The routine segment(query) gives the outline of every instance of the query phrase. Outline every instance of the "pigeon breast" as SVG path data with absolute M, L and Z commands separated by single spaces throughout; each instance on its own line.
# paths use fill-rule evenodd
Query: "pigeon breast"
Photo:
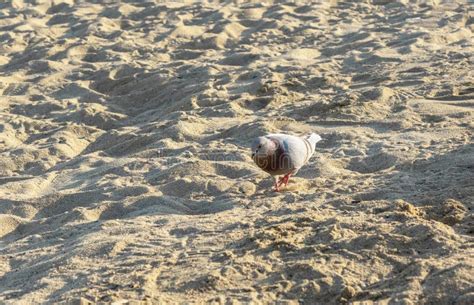
M 277 148 L 274 154 L 265 157 L 261 157 L 256 159 L 256 164 L 263 170 L 273 175 L 278 175 L 285 174 L 291 171 L 292 167 L 291 161 L 289 156 L 285 150 L 284 145 L 275 139 L 269 137 L 269 139 L 273 141 L 276 144 Z

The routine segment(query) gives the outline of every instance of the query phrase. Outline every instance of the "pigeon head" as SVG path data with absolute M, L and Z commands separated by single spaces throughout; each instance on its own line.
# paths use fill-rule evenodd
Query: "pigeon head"
M 266 158 L 274 154 L 277 148 L 278 144 L 274 141 L 265 137 L 260 137 L 256 139 L 255 139 L 252 144 L 252 159 Z

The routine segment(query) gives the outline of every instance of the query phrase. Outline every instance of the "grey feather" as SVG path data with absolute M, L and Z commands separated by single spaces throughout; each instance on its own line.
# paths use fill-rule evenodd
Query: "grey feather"
M 270 134 L 263 137 L 260 137 L 255 140 L 252 148 L 254 161 L 261 168 L 270 174 L 275 176 L 277 175 L 296 174 L 300 168 L 306 164 L 314 153 L 316 143 L 322 139 L 319 135 L 313 133 L 306 137 L 301 137 L 283 134 Z

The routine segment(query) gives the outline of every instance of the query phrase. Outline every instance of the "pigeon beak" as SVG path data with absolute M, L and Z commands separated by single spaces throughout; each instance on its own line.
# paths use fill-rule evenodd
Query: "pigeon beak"
M 252 158 L 256 157 L 255 156 L 255 153 L 252 153 Z

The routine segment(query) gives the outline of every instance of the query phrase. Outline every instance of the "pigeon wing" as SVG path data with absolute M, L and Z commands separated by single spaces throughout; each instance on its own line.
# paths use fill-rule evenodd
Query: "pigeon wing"
M 314 152 L 314 145 L 310 144 L 312 143 L 306 139 L 299 137 L 290 135 L 280 134 L 271 134 L 266 137 L 271 139 L 276 140 L 280 146 L 283 150 L 286 158 L 288 158 L 288 162 L 281 162 L 286 166 L 285 170 L 292 171 L 294 175 L 304 164 L 306 164 Z

